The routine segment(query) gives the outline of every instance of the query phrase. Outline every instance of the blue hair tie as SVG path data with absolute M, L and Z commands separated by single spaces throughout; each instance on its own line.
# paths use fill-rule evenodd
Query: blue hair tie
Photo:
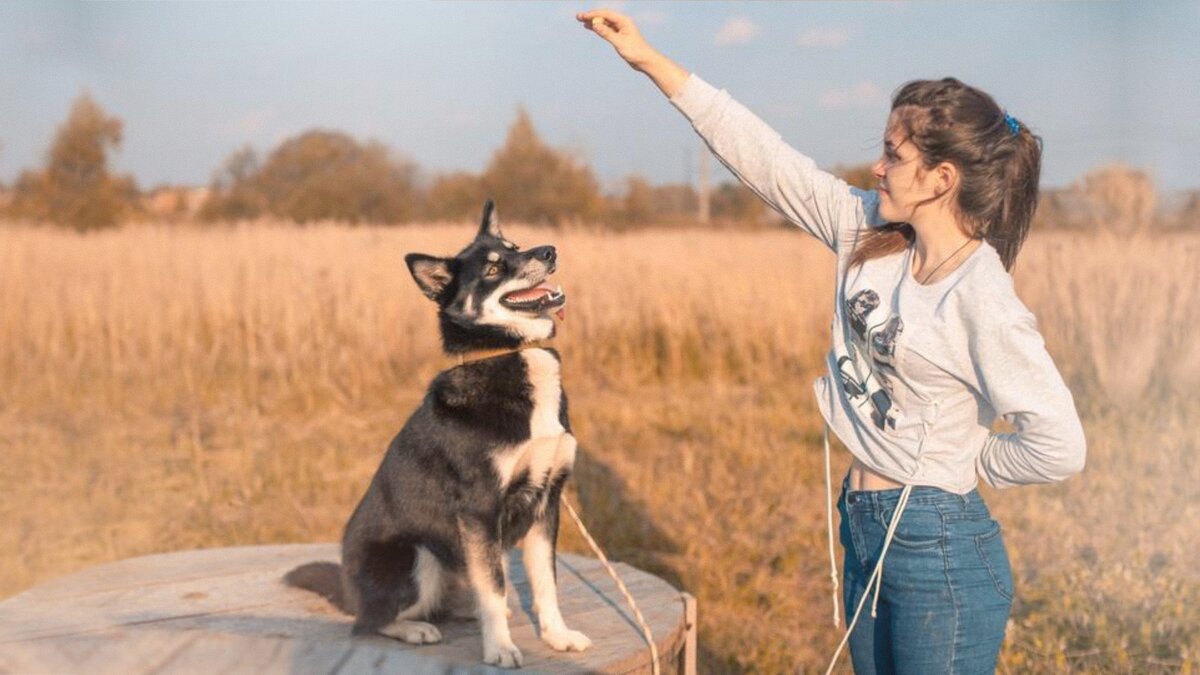
M 1006 112 L 1004 118 L 1004 120 L 1008 127 L 1012 135 L 1016 136 L 1020 128 L 1019 122 L 1012 116 Z

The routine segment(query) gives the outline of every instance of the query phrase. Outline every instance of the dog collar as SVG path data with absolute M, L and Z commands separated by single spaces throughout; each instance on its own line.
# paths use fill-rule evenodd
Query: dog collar
M 534 342 L 526 343 L 514 348 L 502 348 L 465 352 L 449 355 L 446 360 L 445 369 L 452 368 L 470 363 L 516 353 L 530 349 L 543 349 L 551 347 L 549 341 L 540 340 Z

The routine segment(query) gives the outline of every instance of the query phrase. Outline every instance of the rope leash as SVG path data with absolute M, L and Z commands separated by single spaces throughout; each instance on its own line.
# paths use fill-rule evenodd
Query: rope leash
M 588 531 L 566 497 L 562 495 L 560 502 L 564 505 L 585 539 L 597 556 L 609 575 L 615 582 L 628 603 L 634 614 L 636 620 L 650 649 L 652 661 L 652 675 L 660 675 L 659 658 L 656 645 L 649 627 L 632 596 L 625 585 L 600 548 Z

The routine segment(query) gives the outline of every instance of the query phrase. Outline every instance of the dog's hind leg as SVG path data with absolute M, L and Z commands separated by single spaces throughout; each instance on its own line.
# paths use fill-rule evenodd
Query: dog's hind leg
M 443 603 L 443 609 L 450 620 L 463 621 L 470 621 L 478 619 L 476 596 L 465 575 L 447 572 L 446 577 L 447 581 Z
M 565 476 L 561 476 L 552 486 L 543 512 L 528 531 L 522 543 L 523 560 L 530 582 L 533 599 L 533 609 L 537 616 L 541 639 L 554 649 L 560 651 L 583 651 L 592 645 L 590 639 L 581 632 L 569 629 L 563 620 L 557 599 L 556 576 L 556 556 L 555 545 L 559 519 L 559 501 Z
M 497 531 L 489 532 L 486 525 L 459 519 L 459 527 L 465 558 L 468 579 L 477 597 L 477 605 L 483 640 L 484 662 L 490 664 L 508 668 L 521 667 L 523 655 L 512 641 L 508 624 L 502 547 Z
M 369 542 L 356 549 L 343 549 L 344 578 L 352 587 L 356 608 L 356 619 L 353 629 L 355 635 L 376 633 L 394 619 L 401 608 L 412 604 L 416 599 L 416 589 L 412 579 L 416 556 L 416 547 L 408 540 L 395 540 L 384 542 Z
M 443 598 L 446 580 L 446 574 L 441 562 L 424 546 L 416 546 L 416 562 L 412 573 L 412 580 L 415 585 L 417 597 L 416 602 L 400 610 L 393 621 L 379 630 L 381 634 L 414 644 L 432 643 L 439 642 L 442 637 L 440 631 L 433 624 L 416 620 L 427 618 L 440 607 Z
M 426 597 L 435 603 L 440 594 L 440 567 L 434 557 L 405 538 L 365 544 L 353 557 L 346 557 L 347 579 L 354 585 L 355 595 L 358 599 L 358 614 L 355 618 L 353 634 L 360 635 L 378 633 L 413 643 L 434 643 L 443 638 L 436 627 L 417 621 L 408 621 L 409 617 L 419 615 L 427 603 L 422 603 L 421 587 L 426 585 Z

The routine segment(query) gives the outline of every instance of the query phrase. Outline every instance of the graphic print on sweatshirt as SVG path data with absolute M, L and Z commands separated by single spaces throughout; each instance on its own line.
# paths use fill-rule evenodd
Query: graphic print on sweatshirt
M 851 328 L 851 341 L 847 346 L 849 354 L 838 359 L 838 368 L 844 390 L 852 403 L 859 408 L 870 406 L 870 418 L 880 430 L 895 429 L 897 421 L 904 415 L 895 404 L 891 377 L 896 375 L 895 362 L 895 342 L 903 328 L 903 322 L 898 315 L 890 315 L 885 308 L 880 307 L 880 296 L 870 288 L 858 291 L 846 301 L 845 314 Z

